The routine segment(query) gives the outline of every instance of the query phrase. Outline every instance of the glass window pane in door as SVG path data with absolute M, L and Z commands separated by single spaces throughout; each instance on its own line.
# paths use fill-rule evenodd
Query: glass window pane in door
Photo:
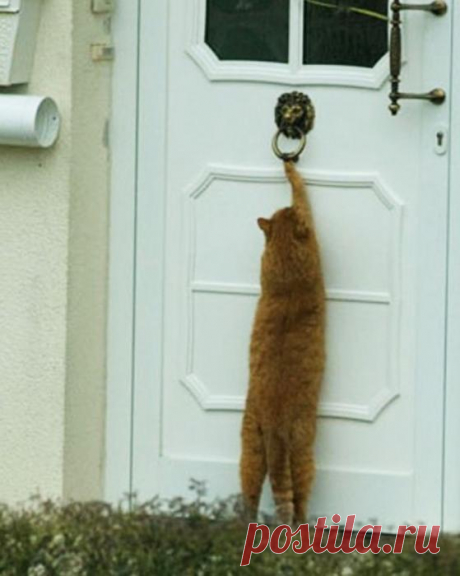
M 343 65 L 372 68 L 388 50 L 388 0 L 305 0 L 304 19 L 304 64 Z
M 239 60 L 287 63 L 289 56 L 289 0 L 207 0 L 206 35 L 205 41 L 215 53 L 220 60 Z

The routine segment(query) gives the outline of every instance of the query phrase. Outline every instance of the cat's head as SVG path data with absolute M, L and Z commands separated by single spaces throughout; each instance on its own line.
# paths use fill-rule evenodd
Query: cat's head
M 277 211 L 270 219 L 263 218 L 259 218 L 257 222 L 260 228 L 264 233 L 267 245 L 273 238 L 276 242 L 287 244 L 291 246 L 308 238 L 310 231 L 304 222 L 299 219 L 293 207 L 288 207 Z
M 266 288 L 271 288 L 275 290 L 292 289 L 294 285 L 306 285 L 315 278 L 319 269 L 318 255 L 316 241 L 313 231 L 299 218 L 298 213 L 291 206 L 277 211 L 270 219 L 258 218 L 258 224 L 265 236 L 265 248 L 262 260 L 261 278 L 262 286 Z

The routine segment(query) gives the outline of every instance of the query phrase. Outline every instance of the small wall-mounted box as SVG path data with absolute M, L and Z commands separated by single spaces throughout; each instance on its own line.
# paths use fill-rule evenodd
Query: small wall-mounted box
M 32 70 L 41 5 L 41 0 L 0 0 L 0 86 L 10 86 L 16 84 L 27 83 L 30 79 Z

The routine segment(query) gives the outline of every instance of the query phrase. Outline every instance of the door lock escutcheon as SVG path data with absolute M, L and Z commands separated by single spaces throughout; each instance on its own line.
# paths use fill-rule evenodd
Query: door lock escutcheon
M 443 103 L 446 98 L 446 92 L 441 88 L 436 88 L 426 93 L 405 93 L 399 91 L 402 60 L 401 19 L 401 12 L 404 10 L 416 10 L 429 12 L 436 16 L 441 16 L 447 13 L 447 3 L 443 0 L 435 0 L 427 4 L 407 4 L 403 3 L 399 0 L 394 0 L 391 6 L 392 13 L 390 47 L 390 63 L 391 85 L 391 91 L 389 96 L 391 101 L 389 108 L 393 116 L 396 115 L 400 109 L 399 99 L 412 99 L 425 100 L 438 105 Z

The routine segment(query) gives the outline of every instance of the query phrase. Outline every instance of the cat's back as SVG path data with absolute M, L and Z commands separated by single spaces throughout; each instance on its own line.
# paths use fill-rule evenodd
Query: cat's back
M 249 396 L 250 402 L 255 404 L 261 418 L 274 425 L 291 419 L 315 404 L 324 369 L 324 309 L 320 295 L 315 307 L 311 294 L 304 299 L 298 296 L 274 297 L 262 296 L 259 301 L 252 333 L 250 353 L 250 375 Z

